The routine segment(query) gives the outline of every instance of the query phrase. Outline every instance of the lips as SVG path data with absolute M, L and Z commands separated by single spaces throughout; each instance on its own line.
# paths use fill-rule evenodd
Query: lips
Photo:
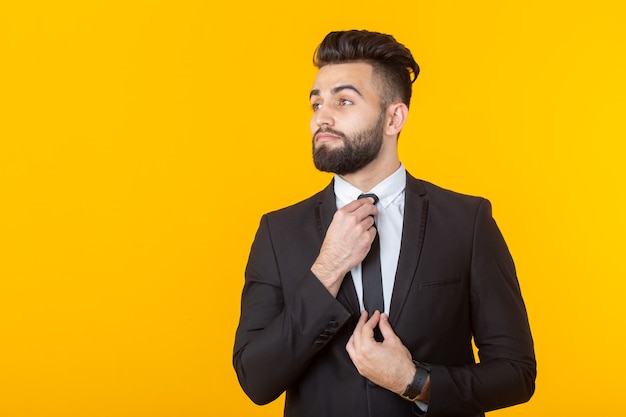
M 319 143 L 322 142 L 326 142 L 335 140 L 339 140 L 342 138 L 338 136 L 328 133 L 319 133 L 315 135 L 315 142 Z
M 339 132 L 334 131 L 327 127 L 322 127 L 315 133 L 314 138 L 315 143 L 328 142 L 338 140 L 344 140 L 344 135 Z

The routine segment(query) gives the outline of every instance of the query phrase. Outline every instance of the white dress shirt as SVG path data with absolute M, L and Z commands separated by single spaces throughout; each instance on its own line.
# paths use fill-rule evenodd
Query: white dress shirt
M 403 225 L 406 181 L 406 170 L 402 163 L 399 169 L 379 183 L 371 190 L 363 191 L 353 186 L 335 174 L 334 189 L 336 197 L 336 204 L 338 209 L 355 200 L 363 193 L 372 193 L 377 195 L 379 199 L 377 206 L 379 214 L 375 219 L 379 233 L 380 245 L 381 267 L 383 286 L 384 312 L 389 314 L 393 289 L 400 250 Z M 350 271 L 359 301 L 361 311 L 364 311 L 361 263 Z M 417 407 L 423 412 L 428 411 L 428 404 L 416 401 Z
M 381 270 L 382 274 L 383 286 L 384 312 L 389 314 L 401 243 L 405 198 L 406 176 L 405 167 L 401 164 L 398 170 L 369 190 L 360 190 L 335 174 L 334 189 L 336 197 L 336 204 L 338 209 L 355 200 L 363 193 L 375 193 L 379 199 L 377 206 L 379 214 L 375 219 L 380 241 Z M 351 270 L 352 277 L 362 312 L 364 309 L 361 263 Z

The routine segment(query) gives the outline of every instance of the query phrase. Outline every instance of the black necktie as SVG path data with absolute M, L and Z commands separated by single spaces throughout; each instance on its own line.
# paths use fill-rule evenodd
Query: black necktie
M 380 244 L 378 230 L 373 241 L 369 252 L 362 262 L 362 275 L 363 297 L 364 306 L 370 317 L 377 309 L 382 314 L 384 311 L 384 305 L 382 285 L 382 279 L 380 255 Z M 370 197 L 374 199 L 374 205 L 380 200 L 375 194 L 361 194 L 358 199 Z

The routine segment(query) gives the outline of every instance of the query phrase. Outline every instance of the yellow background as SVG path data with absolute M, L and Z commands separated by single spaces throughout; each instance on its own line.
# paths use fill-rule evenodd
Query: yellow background
M 624 260 L 625 213 L 626 6 L 622 0 L 429 1 L 395 2 L 322 0 L 310 3 L 182 0 L 142 1 L 0 1 L 0 415 L 8 417 L 282 416 L 281 401 L 258 408 L 240 390 L 230 360 L 248 251 L 261 214 L 309 196 L 329 182 L 329 175 L 316 172 L 310 160 L 309 106 L 307 97 L 315 71 L 310 62 L 314 48 L 329 30 L 363 28 L 391 33 L 410 48 L 423 69 L 415 89 L 409 122 L 401 138 L 401 158 L 411 173 L 442 186 L 487 197 L 514 256 L 530 316 L 539 364 L 536 394 L 529 403 L 492 414 L 502 416 L 624 416 L 626 270 Z

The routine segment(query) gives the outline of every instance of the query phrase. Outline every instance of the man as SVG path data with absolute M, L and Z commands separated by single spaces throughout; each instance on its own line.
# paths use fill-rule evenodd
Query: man
M 536 370 L 532 338 L 512 259 L 492 216 L 488 200 L 454 193 L 409 176 L 398 157 L 397 140 L 408 114 L 412 83 L 420 71 L 409 50 L 388 35 L 363 30 L 329 33 L 317 49 L 314 61 L 319 70 L 311 91 L 313 151 L 316 168 L 336 174 L 331 184 L 316 195 L 293 206 L 263 216 L 250 253 L 242 297 L 241 316 L 234 347 L 234 366 L 243 389 L 256 404 L 269 403 L 286 391 L 285 416 L 316 416 L 481 416 L 487 411 L 527 401 L 533 395 Z M 471 339 L 477 346 L 480 362 L 475 363 Z

